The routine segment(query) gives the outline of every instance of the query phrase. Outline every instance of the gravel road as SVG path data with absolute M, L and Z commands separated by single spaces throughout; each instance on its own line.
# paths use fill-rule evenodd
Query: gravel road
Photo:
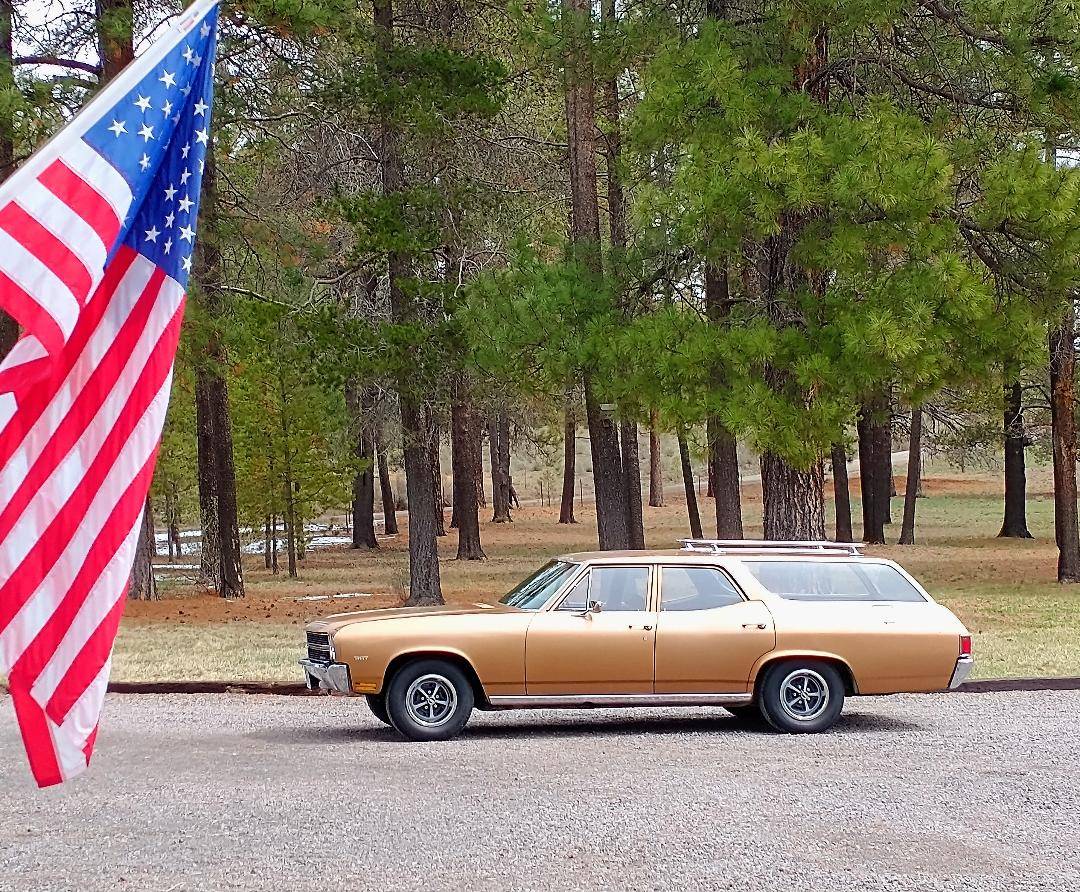
M 330 890 L 723 889 L 777 892 L 872 890 L 1080 890 L 1080 691 L 892 697 L 851 701 L 839 726 L 825 736 L 787 737 L 745 730 L 719 710 L 478 713 L 462 738 L 446 744 L 402 744 L 356 700 L 238 695 L 110 696 L 94 765 L 86 776 L 65 788 L 38 793 L 29 780 L 7 698 L 0 701 L 0 890 Z

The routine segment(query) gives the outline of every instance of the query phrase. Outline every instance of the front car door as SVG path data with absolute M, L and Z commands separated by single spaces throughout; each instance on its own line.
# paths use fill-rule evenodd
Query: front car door
M 556 605 L 537 614 L 530 623 L 526 637 L 526 689 L 528 695 L 649 694 L 653 692 L 653 658 L 656 624 L 656 613 L 653 595 L 652 568 L 648 565 L 617 565 L 602 564 L 591 566 Z M 587 609 L 591 601 L 600 604 L 599 613 Z
M 655 648 L 655 690 L 656 694 L 689 693 L 742 693 L 748 691 L 751 670 L 757 660 L 775 647 L 774 619 L 763 601 L 746 600 L 729 576 L 720 567 L 684 564 L 657 566 L 660 599 Z

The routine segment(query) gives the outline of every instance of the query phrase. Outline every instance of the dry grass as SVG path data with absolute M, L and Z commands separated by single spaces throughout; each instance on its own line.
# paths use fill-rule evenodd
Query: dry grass
M 1055 552 L 1052 536 L 1052 509 L 1044 470 L 1032 474 L 1029 521 L 1035 540 L 1021 541 L 995 539 L 1000 521 L 1000 481 L 995 474 L 934 475 L 924 484 L 927 497 L 919 501 L 918 545 L 911 547 L 887 546 L 873 551 L 901 561 L 937 597 L 957 612 L 974 632 L 979 676 L 1080 674 L 1080 587 L 1061 587 L 1054 582 Z M 337 549 L 310 553 L 297 580 L 268 574 L 259 558 L 248 560 L 248 598 L 232 603 L 185 588 L 171 588 L 160 602 L 129 604 L 115 651 L 114 678 L 125 680 L 198 679 L 296 680 L 303 621 L 323 613 L 399 604 L 406 584 L 405 537 L 385 541 L 378 553 Z M 462 563 L 452 560 L 456 546 L 453 532 L 441 542 L 443 587 L 447 601 L 492 601 L 547 558 L 558 553 L 595 548 L 595 517 L 590 504 L 578 508 L 579 525 L 558 526 L 556 508 L 529 507 L 515 513 L 515 523 L 483 526 L 487 561 Z M 686 534 L 685 505 L 670 492 L 667 508 L 645 508 L 649 544 L 664 547 Z M 743 496 L 749 535 L 760 534 L 760 491 L 750 484 Z M 342 593 L 365 595 L 333 601 L 296 601 L 297 597 Z M 895 499 L 890 537 L 897 536 L 901 503 Z M 701 500 L 705 526 L 710 526 L 711 501 Z

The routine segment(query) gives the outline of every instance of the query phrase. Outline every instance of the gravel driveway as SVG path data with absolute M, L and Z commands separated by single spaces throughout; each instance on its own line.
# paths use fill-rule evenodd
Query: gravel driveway
M 91 772 L 67 788 L 37 793 L 29 782 L 7 698 L 0 706 L 0 890 L 315 890 L 719 889 L 806 892 L 810 890 L 1080 890 L 1080 691 L 892 697 L 851 701 L 839 727 L 824 736 L 790 737 L 747 731 L 719 710 L 477 713 L 462 739 L 442 744 L 403 744 L 369 715 L 362 700 L 236 695 L 111 696 Z

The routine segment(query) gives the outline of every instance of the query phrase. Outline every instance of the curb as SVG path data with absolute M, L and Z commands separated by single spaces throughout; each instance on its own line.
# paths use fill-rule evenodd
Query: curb
M 991 693 L 1004 692 L 1067 691 L 1080 690 L 1080 677 L 1067 677 L 1019 678 L 983 679 L 964 682 L 956 689 L 956 693 Z

